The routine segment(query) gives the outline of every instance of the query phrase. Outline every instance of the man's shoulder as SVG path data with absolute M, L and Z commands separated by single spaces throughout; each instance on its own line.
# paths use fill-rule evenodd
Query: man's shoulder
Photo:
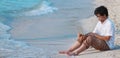
M 109 18 L 108 17 L 106 24 L 109 25 L 113 25 L 114 24 L 112 20 Z
M 108 26 L 114 28 L 115 28 L 115 26 L 114 22 L 110 19 L 108 19 L 106 23 L 107 28 Z

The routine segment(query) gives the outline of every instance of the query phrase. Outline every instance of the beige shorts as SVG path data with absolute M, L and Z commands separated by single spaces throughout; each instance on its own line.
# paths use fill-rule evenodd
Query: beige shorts
M 96 49 L 101 51 L 110 50 L 109 46 L 107 44 L 104 40 L 99 39 L 95 37 L 87 36 L 83 35 L 81 36 L 76 40 L 79 41 L 81 43 L 86 45 L 86 47 L 92 46 L 93 47 Z M 91 37 L 91 39 L 86 39 L 89 37 Z

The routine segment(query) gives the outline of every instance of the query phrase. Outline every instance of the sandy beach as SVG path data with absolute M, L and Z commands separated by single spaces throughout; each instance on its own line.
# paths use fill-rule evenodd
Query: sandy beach
M 19 19 L 14 21 L 17 23 L 12 23 L 11 26 L 14 27 L 18 27 L 20 28 L 15 28 L 10 31 L 14 39 L 15 40 L 22 41 L 28 44 L 33 47 L 38 48 L 34 51 L 40 50 L 38 49 L 44 49 L 41 51 L 45 53 L 44 55 L 49 57 L 42 57 L 45 58 L 120 58 L 120 19 L 119 21 L 120 15 L 120 0 L 88 0 L 88 2 L 83 1 L 84 6 L 79 3 L 82 0 L 55 0 L 57 1 L 51 0 L 51 2 L 53 2 L 55 6 L 56 7 L 60 7 L 57 9 L 59 10 L 54 13 L 41 16 L 37 16 L 32 18 L 23 18 L 28 20 L 19 20 L 22 18 L 18 17 L 17 19 Z M 92 48 L 91 47 L 87 50 L 81 53 L 77 56 L 70 56 L 59 54 L 58 52 L 62 50 L 67 50 L 76 40 L 76 36 L 75 38 L 77 32 L 83 33 L 84 34 L 92 31 L 96 24 L 98 20 L 97 19 L 93 14 L 94 8 L 101 5 L 105 5 L 108 8 L 109 12 L 109 16 L 114 22 L 116 27 L 115 42 L 115 48 L 114 50 L 104 51 L 99 51 Z M 29 49 L 28 48 L 29 52 L 26 48 L 26 53 L 22 52 L 28 56 L 31 56 L 31 58 L 41 58 L 42 54 L 35 52 L 33 54 L 34 49 L 35 48 Z M 2 51 L 0 51 L 0 58 L 9 58 L 9 56 L 11 56 L 10 52 L 8 51 L 4 53 L 3 54 L 4 50 Z M 67 38 L 60 38 L 58 40 L 54 40 L 58 38 L 56 37 L 53 38 L 55 39 L 50 39 L 54 36 L 58 36 L 59 37 L 59 35 L 67 35 L 65 34 L 75 35 Z M 51 38 L 48 40 L 44 40 L 34 39 L 37 38 L 41 38 L 39 37 L 44 38 L 46 37 Z M 25 26 L 27 26 L 34 27 L 35 31 L 36 32 L 30 30 L 33 30 L 31 29 Z M 80 11 L 81 9 L 80 7 L 84 8 L 82 10 L 89 11 L 84 13 L 85 12 Z M 13 53 L 13 54 L 17 53 L 21 55 L 20 56 L 23 54 L 21 53 L 19 53 L 19 51 Z M 90 1 L 93 1 L 93 4 L 90 4 L 89 6 Z M 40 35 L 40 32 L 43 33 L 42 36 L 38 36 Z M 40 28 L 40 26 L 45 26 L 44 28 Z M 45 34 L 45 32 L 41 32 L 44 30 L 47 30 Z M 67 3 L 59 4 L 63 2 L 63 1 Z M 29 20 L 30 19 L 35 19 L 33 23 L 33 20 Z M 48 31 L 48 26 L 49 28 L 49 30 L 53 30 L 52 31 Z M 58 25 L 61 23 L 64 24 L 62 25 Z M 45 25 L 41 25 L 42 22 Z M 67 25 L 63 27 L 62 29 L 62 26 L 64 25 Z M 63 30 L 62 32 L 57 30 Z M 23 31 L 27 33 L 22 33 Z M 19 23 L 23 23 L 24 24 L 19 24 Z M 51 23 L 52 24 L 47 24 L 47 23 Z M 32 57 L 32 56 L 36 56 L 37 57 Z M 54 28 L 52 27 L 56 27 L 56 29 Z M 37 19 L 34 18 L 38 17 L 37 18 Z M 67 28 L 66 29 L 66 30 L 63 29 Z M 38 20 L 41 19 L 43 20 Z M 52 32 L 54 33 L 49 33 Z M 19 50 L 22 51 L 24 50 Z M 26 54 L 29 53 L 31 54 Z M 69 18 L 69 22 L 68 20 Z M 39 31 L 40 29 L 41 31 Z M 31 51 L 32 49 L 33 51 Z M 17 58 L 17 56 L 15 57 Z M 23 57 L 19 57 L 21 58 Z M 91 7 L 92 6 L 94 7 Z M 89 14 L 86 14 L 87 13 Z M 25 24 L 27 25 L 24 25 Z M 54 25 L 56 26 L 53 26 Z M 71 25 L 73 26 L 70 26 Z M 65 32 L 67 33 L 64 33 Z M 24 39 L 25 38 L 27 39 Z

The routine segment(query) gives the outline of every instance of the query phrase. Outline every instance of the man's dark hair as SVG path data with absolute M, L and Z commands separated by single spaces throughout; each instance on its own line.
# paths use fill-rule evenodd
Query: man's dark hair
M 108 18 L 108 11 L 106 7 L 104 6 L 100 6 L 96 8 L 94 12 L 95 15 L 100 14 L 102 16 L 106 15 Z

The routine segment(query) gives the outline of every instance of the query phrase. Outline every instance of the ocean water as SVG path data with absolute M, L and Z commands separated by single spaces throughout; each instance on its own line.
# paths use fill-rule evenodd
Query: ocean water
M 53 9 L 53 7 L 48 7 L 52 4 L 49 2 L 48 4 L 48 0 L 20 0 L 16 1 L 2 0 L 0 3 L 0 15 L 4 16 L 8 15 L 6 16 L 16 16 L 14 17 L 18 16 L 22 16 L 27 15 L 25 16 L 30 15 L 38 15 L 38 11 L 39 13 L 40 14 L 44 14 L 48 12 L 53 12 L 54 7 Z M 37 14 L 34 14 L 35 13 Z
M 77 0 L 78 1 L 70 0 L 71 1 L 67 0 L 63 1 L 64 0 L 51 0 L 51 2 L 52 2 L 54 6 L 58 8 L 58 10 L 53 13 L 49 13 L 44 15 L 33 15 L 39 13 L 37 12 L 33 12 L 27 15 L 31 15 L 29 16 L 20 16 L 14 17 L 13 22 L 10 23 L 10 25 L 11 25 L 13 29 L 11 31 L 12 37 L 16 39 L 32 39 L 47 40 L 58 39 L 56 40 L 62 39 L 74 37 L 76 37 L 77 32 L 75 24 L 77 23 L 75 22 L 81 19 L 86 18 L 87 18 L 93 15 L 92 11 L 93 7 L 92 8 L 93 4 L 90 2 L 93 0 L 87 0 L 83 1 Z
M 44 51 L 44 49 L 35 47 L 30 45 L 25 42 L 19 41 L 14 40 L 14 37 L 13 39 L 10 32 L 13 28 L 14 29 L 11 25 L 11 23 L 13 23 L 16 17 L 25 16 L 30 16 L 41 15 L 54 12 L 54 11 L 58 9 L 56 8 L 51 6 L 51 2 L 50 2 L 46 0 L 13 0 L 15 1 L 11 0 L 1 0 L 0 5 L 0 58 L 50 58 L 50 56 L 48 56 L 47 51 Z
M 7 0 L 1 0 L 0 5 L 1 6 L 0 9 L 0 57 L 5 58 L 51 58 L 51 54 L 52 55 L 57 52 L 56 51 L 52 51 L 49 55 L 48 51 L 49 53 L 51 50 L 55 50 L 56 48 L 53 46 L 50 47 L 49 43 L 47 43 L 47 45 L 39 47 L 39 48 L 32 46 L 29 44 L 25 42 L 17 41 L 19 40 L 23 40 L 21 41 L 28 40 L 42 40 L 46 41 L 63 40 L 68 39 L 75 38 L 77 33 L 77 30 L 75 25 L 78 20 L 92 16 L 92 12 L 93 7 L 92 0 L 83 0 L 85 1 L 77 0 L 40 0 L 11 0 L 13 1 Z M 56 45 L 55 42 L 54 44 Z

